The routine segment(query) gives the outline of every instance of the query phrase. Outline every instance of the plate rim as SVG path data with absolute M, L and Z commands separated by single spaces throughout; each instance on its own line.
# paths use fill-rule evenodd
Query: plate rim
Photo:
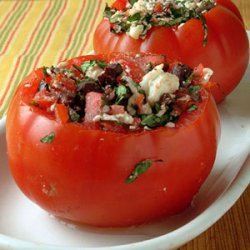
M 186 224 L 170 232 L 160 236 L 154 237 L 150 239 L 128 244 L 104 247 L 72 247 L 56 246 L 44 243 L 38 243 L 30 241 L 22 240 L 0 233 L 0 246 L 4 246 L 9 248 L 14 247 L 17 249 L 35 249 L 42 249 L 53 250 L 51 249 L 62 250 L 66 249 L 73 250 L 129 250 L 132 246 L 134 250 L 143 250 L 141 249 L 149 250 L 157 246 L 164 246 L 168 249 L 175 249 L 175 248 L 185 244 L 199 235 L 209 228 L 223 216 L 236 202 L 248 186 L 250 182 L 250 151 L 249 153 L 235 178 L 226 190 L 206 209 L 203 212 Z M 4 116 L 0 121 L 0 134 L 5 134 L 6 116 Z M 180 239 L 176 243 L 172 241 L 173 237 Z M 192 228 L 191 237 L 190 236 L 190 228 Z M 211 220 L 211 213 L 214 215 Z

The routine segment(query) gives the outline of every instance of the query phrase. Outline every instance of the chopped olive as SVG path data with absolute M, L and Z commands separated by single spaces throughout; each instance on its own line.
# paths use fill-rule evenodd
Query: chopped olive
M 173 68 L 171 72 L 172 74 L 176 75 L 179 79 L 180 85 L 183 86 L 184 86 L 189 78 L 193 72 L 193 71 L 189 66 L 182 64 L 176 64 Z
M 85 95 L 89 92 L 97 92 L 101 93 L 102 91 L 102 89 L 100 85 L 93 80 L 85 79 L 87 80 L 83 80 L 78 83 L 77 88 L 77 92 L 81 92 L 84 96 Z

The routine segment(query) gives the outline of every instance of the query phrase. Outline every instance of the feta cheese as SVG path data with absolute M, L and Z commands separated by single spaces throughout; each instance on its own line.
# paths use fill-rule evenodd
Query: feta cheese
M 130 125 L 133 124 L 134 120 L 134 118 L 126 112 L 125 113 L 112 115 L 107 114 L 103 113 L 105 114 L 96 115 L 93 119 L 94 122 L 101 121 L 109 121 L 121 123 Z
M 164 72 L 163 69 L 164 66 L 165 65 L 161 64 L 157 66 L 151 71 L 145 75 L 140 83 L 139 83 L 141 87 L 145 92 L 146 94 L 147 100 L 152 107 L 155 103 L 159 101 L 161 96 L 165 93 L 173 94 L 175 91 L 179 89 L 179 81 L 178 77 L 174 75 L 167 72 Z
M 129 35 L 130 36 L 135 39 L 139 39 L 140 35 L 142 34 L 144 30 L 144 26 L 142 25 L 137 25 L 133 23 L 130 28 L 128 33 Z
M 86 76 L 95 80 L 97 80 L 100 75 L 104 73 L 104 70 L 96 64 L 96 65 L 89 67 L 87 71 L 86 72 Z
M 203 71 L 203 79 L 202 83 L 204 84 L 208 82 L 213 74 L 213 70 L 209 68 L 204 68 Z

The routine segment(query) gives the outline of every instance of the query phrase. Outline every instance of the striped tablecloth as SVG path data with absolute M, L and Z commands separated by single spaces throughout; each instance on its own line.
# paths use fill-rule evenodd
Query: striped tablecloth
M 92 50 L 92 41 L 93 35 L 96 25 L 100 22 L 105 4 L 113 1 L 111 0 L 0 0 L 0 118 L 6 113 L 11 98 L 19 82 L 30 72 L 35 68 L 45 65 L 52 65 L 65 58 L 70 58 L 87 53 Z

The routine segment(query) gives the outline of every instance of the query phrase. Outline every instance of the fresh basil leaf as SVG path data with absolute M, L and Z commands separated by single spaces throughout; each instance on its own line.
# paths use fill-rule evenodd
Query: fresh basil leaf
M 155 128 L 160 126 L 164 126 L 169 120 L 170 119 L 168 114 L 164 114 L 163 116 L 159 117 L 154 114 L 149 114 L 151 115 L 143 115 L 142 118 L 141 124 L 142 126 L 146 126 L 150 128 Z
M 97 65 L 102 68 L 104 69 L 106 67 L 107 63 L 105 61 L 99 60 L 88 60 L 90 61 L 86 61 L 80 66 L 82 67 L 80 67 L 83 72 L 86 73 L 89 68 L 94 66 Z
M 107 66 L 107 62 L 106 62 L 102 60 L 97 60 L 95 61 L 98 66 L 103 69 Z
M 128 176 L 126 180 L 125 179 L 126 184 L 130 184 L 135 181 L 138 177 L 149 169 L 154 162 L 162 162 L 162 160 L 152 160 L 146 159 L 148 160 L 144 160 L 135 165 L 134 169 L 130 175 Z
M 208 39 L 208 27 L 206 21 L 206 20 L 203 14 L 202 15 L 201 13 L 200 18 L 202 22 L 202 25 L 204 32 L 203 47 L 206 47 Z
M 110 19 L 112 15 L 111 10 L 111 8 L 107 5 L 109 4 L 106 4 L 103 16 L 109 19 L 109 17 Z
M 47 135 L 41 139 L 39 140 L 43 143 L 49 144 L 53 142 L 54 140 L 55 135 L 54 132 L 51 132 L 51 133 Z
M 128 17 L 128 21 L 131 22 L 139 21 L 141 19 L 141 15 L 138 11 L 138 13 L 136 13 L 133 15 Z
M 70 108 L 69 111 L 70 120 L 74 122 L 78 122 L 80 119 L 80 115 L 74 110 Z
M 192 104 L 187 110 L 187 112 L 191 112 L 197 110 L 198 108 L 199 107 L 195 104 Z
M 122 101 L 127 93 L 127 88 L 123 85 L 118 86 L 115 90 L 115 92 L 117 96 L 115 103 L 118 104 Z
M 129 2 L 131 5 L 132 6 L 137 2 L 139 1 L 137 0 L 129 0 Z
M 195 93 L 199 91 L 200 89 L 201 91 L 201 86 L 197 85 L 191 85 L 188 89 L 190 93 Z

